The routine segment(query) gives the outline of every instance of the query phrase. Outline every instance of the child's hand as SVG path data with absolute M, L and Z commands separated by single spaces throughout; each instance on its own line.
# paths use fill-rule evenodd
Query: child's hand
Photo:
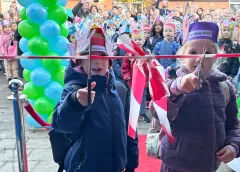
M 195 71 L 182 77 L 181 81 L 179 85 L 179 90 L 183 91 L 184 92 L 189 93 L 193 92 L 196 88 L 198 83 L 198 77 L 196 76 L 197 72 L 197 70 L 195 70 Z
M 86 87 L 87 88 L 80 89 L 77 91 L 76 96 L 78 100 L 81 105 L 86 106 L 88 105 L 88 88 Z M 94 101 L 95 96 L 96 92 L 95 91 L 91 91 L 91 103 L 95 102 Z M 96 86 L 96 82 L 92 82 L 91 85 L 91 90 Z
M 230 146 L 225 146 L 225 147 L 216 153 L 219 160 L 225 163 L 227 163 L 231 161 L 235 158 L 235 155 L 231 148 L 228 147 Z

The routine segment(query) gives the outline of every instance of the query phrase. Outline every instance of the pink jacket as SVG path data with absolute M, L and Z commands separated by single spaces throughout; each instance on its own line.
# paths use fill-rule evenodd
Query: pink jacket
M 17 41 L 14 41 L 14 39 L 12 33 L 12 32 L 8 34 L 6 33 L 5 33 L 2 35 L 0 35 L 0 54 L 5 55 L 15 55 L 13 56 L 17 55 Z M 14 45 L 11 45 L 12 44 Z

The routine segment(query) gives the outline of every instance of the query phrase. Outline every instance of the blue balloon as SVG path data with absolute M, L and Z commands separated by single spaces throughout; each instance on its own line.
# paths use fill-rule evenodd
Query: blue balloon
M 52 40 L 49 40 L 50 47 L 49 45 L 49 47 L 51 51 L 56 53 L 60 55 L 61 56 L 65 54 L 66 52 L 67 54 L 68 48 L 67 46 L 69 43 L 68 39 L 62 36 L 58 36 L 58 37 Z
M 20 59 L 20 63 L 23 68 L 31 71 L 35 69 L 36 68 L 41 67 L 42 63 L 41 59 Z
M 46 21 L 41 25 L 40 30 L 41 36 L 42 36 L 47 39 L 50 40 L 51 40 L 55 38 L 60 35 L 60 27 L 55 21 L 51 20 L 48 20 Z
M 36 23 L 40 24 L 44 22 L 47 18 L 48 14 L 47 10 L 44 6 L 39 3 L 32 3 L 34 4 L 30 4 L 26 10 L 26 13 L 29 20 Z
M 29 5 L 33 3 L 37 3 L 39 1 L 37 0 L 17 0 L 20 5 L 24 7 L 28 7 Z
M 35 120 L 32 116 L 28 114 L 26 117 L 26 122 L 27 120 L 28 125 L 34 128 L 42 128 L 42 126 L 36 121 Z M 38 115 L 46 122 L 47 122 L 48 116 L 49 115 Z
M 65 7 L 68 1 L 69 0 L 58 0 L 57 4 L 62 6 Z
M 34 102 L 36 101 L 32 100 L 28 100 L 28 101 L 33 108 L 34 106 Z
M 35 69 L 31 72 L 31 73 L 30 77 L 32 82 L 35 86 L 46 86 L 51 80 L 51 74 L 46 70 L 40 67 Z
M 19 47 L 21 50 L 21 51 L 25 53 L 26 52 L 30 51 L 28 47 L 28 40 L 25 38 L 21 38 L 21 40 L 19 42 Z
M 62 62 L 62 66 L 66 67 L 69 66 L 69 60 L 65 59 L 63 59 Z
M 54 101 L 56 101 L 60 100 L 62 94 L 63 88 L 63 87 L 60 83 L 56 82 L 52 82 L 45 88 L 45 92 L 44 93 L 46 97 Z
M 28 51 L 30 52 L 26 52 L 21 55 L 22 56 L 35 56 L 32 52 Z

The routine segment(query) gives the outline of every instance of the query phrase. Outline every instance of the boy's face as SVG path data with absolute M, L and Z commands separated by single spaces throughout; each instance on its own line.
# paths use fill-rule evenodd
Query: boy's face
M 10 20 L 10 15 L 7 13 L 4 14 L 4 19 L 8 20 L 9 18 Z
M 210 15 L 206 15 L 205 17 L 205 21 L 208 22 L 212 22 L 212 17 Z
M 102 59 L 93 59 L 95 60 L 91 60 L 91 74 L 94 75 L 98 75 L 102 76 L 106 75 L 106 74 L 108 70 L 109 65 L 109 61 L 107 58 L 106 60 Z M 81 60 L 81 62 L 80 66 L 83 67 L 84 71 L 84 72 L 88 73 L 89 69 L 89 60 Z
M 11 25 L 12 29 L 12 31 L 16 31 L 17 29 L 17 23 L 16 25 L 15 23 Z
M 131 17 L 131 13 L 130 12 L 126 12 L 126 17 L 129 17 L 127 18 Z
M 132 40 L 137 44 L 139 48 L 143 48 L 141 47 L 143 46 L 145 41 L 143 37 L 139 36 L 135 36 L 131 38 L 133 39 Z
M 145 40 L 146 40 L 150 38 L 150 31 L 146 31 L 144 32 Z
M 167 26 L 167 24 L 164 28 L 164 30 L 163 34 L 165 39 L 168 40 L 168 41 L 173 40 L 174 34 L 174 30 L 171 26 Z

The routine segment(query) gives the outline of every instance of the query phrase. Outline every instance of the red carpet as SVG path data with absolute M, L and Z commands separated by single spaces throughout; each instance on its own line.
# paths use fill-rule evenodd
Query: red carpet
M 146 135 L 140 135 L 139 138 L 139 149 L 140 153 L 139 162 L 139 166 L 137 170 L 135 171 L 138 172 L 160 172 L 160 166 L 161 162 L 160 160 L 148 157 L 146 153 Z

